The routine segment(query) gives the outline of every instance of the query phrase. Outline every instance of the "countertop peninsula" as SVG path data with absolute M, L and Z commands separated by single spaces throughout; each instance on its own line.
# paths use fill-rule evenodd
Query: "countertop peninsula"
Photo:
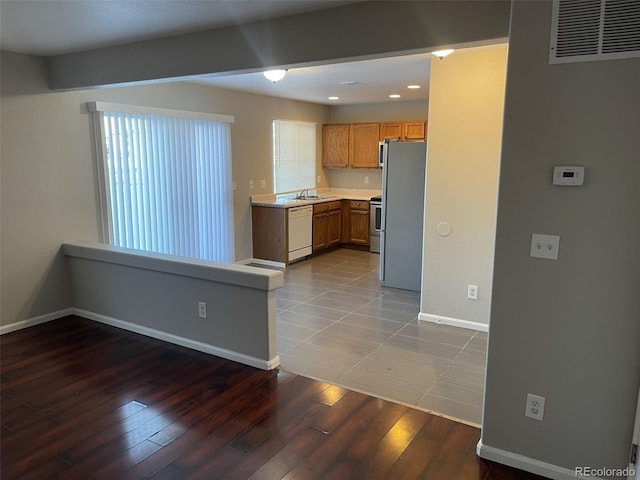
M 371 197 L 381 195 L 381 189 L 359 189 L 337 188 L 320 188 L 309 190 L 309 194 L 317 195 L 322 198 L 310 199 L 296 199 L 295 196 L 300 192 L 295 192 L 280 194 L 260 194 L 251 196 L 251 204 L 255 206 L 264 206 L 282 208 L 288 208 L 307 205 L 312 205 L 318 203 L 337 200 L 352 200 L 369 201 Z

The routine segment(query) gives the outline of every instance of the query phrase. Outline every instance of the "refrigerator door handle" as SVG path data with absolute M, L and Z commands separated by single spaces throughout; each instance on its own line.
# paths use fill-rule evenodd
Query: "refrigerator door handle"
M 385 271 L 384 267 L 385 263 L 384 264 L 385 248 L 384 249 L 385 241 L 385 235 L 384 231 L 381 230 L 380 235 L 380 253 L 379 276 L 379 280 L 380 282 L 384 281 L 385 276 L 384 278 Z
M 381 222 L 380 229 L 383 233 L 386 229 L 386 209 L 387 187 L 387 176 L 388 154 L 389 144 L 386 140 L 383 144 L 383 154 L 384 160 L 382 170 L 382 197 L 381 218 Z M 383 245 L 382 238 L 381 239 L 381 245 Z
M 380 253 L 379 276 L 380 282 L 384 281 L 385 275 L 385 265 L 386 233 L 386 209 L 387 187 L 387 179 L 388 159 L 389 143 L 386 141 L 382 143 L 382 154 L 383 158 L 382 173 L 382 201 L 381 210 L 380 233 Z

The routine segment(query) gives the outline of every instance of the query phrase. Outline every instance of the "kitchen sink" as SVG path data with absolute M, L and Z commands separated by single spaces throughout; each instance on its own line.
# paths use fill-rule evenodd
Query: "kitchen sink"
M 333 196 L 312 195 L 311 195 L 307 195 L 302 198 L 304 199 L 312 199 L 310 200 L 317 199 L 322 199 L 333 198 Z
M 325 195 L 314 192 L 308 192 L 305 190 L 297 194 L 286 194 L 286 196 L 283 196 L 282 199 L 291 202 L 313 202 L 322 200 L 329 199 L 337 198 L 337 195 Z

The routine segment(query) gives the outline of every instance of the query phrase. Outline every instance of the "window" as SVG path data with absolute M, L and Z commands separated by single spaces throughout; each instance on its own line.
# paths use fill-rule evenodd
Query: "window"
M 274 193 L 281 193 L 295 191 L 315 187 L 316 167 L 316 123 L 273 120 L 273 153 L 274 175 Z
M 94 114 L 98 147 L 99 180 L 103 222 L 104 240 L 112 245 L 210 260 L 230 262 L 234 261 L 234 238 L 230 124 L 232 117 L 98 103 L 88 105 Z

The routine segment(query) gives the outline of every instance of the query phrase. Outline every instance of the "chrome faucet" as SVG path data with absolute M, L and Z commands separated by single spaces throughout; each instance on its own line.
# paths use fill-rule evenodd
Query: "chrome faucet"
M 303 199 L 307 197 L 308 195 L 308 189 L 303 189 L 300 193 L 296 195 L 296 198 L 299 199 Z

